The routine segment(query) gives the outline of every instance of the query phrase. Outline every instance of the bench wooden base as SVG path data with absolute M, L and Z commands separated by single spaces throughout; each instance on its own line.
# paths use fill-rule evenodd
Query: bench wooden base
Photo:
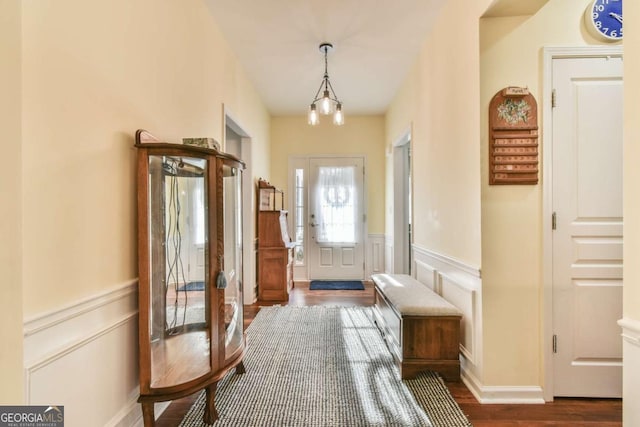
M 418 373 L 426 371 L 437 371 L 445 380 L 460 381 L 459 343 L 460 339 L 460 322 L 461 316 L 415 316 L 402 316 L 376 285 L 374 311 L 375 321 L 379 328 L 400 369 L 402 379 L 414 378 Z

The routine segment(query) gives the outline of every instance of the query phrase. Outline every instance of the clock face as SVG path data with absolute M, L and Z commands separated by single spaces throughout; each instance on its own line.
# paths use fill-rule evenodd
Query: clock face
M 623 27 L 622 0 L 594 0 L 585 11 L 585 21 L 587 28 L 591 34 L 601 39 L 608 41 L 615 41 L 622 40 L 623 36 Z

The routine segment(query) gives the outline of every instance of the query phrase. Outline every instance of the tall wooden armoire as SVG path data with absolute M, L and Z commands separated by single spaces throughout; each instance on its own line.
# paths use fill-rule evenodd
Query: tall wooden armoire
M 291 242 L 287 229 L 287 211 L 283 210 L 283 192 L 279 190 L 264 180 L 259 180 L 258 185 L 259 208 L 258 215 L 258 299 L 265 301 L 288 301 L 288 295 L 293 286 L 293 250 L 295 243 Z M 280 208 L 278 209 L 278 196 L 280 200 Z

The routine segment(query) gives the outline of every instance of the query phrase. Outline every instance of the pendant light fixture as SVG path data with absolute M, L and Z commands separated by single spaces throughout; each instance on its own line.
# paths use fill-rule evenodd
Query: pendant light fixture
M 322 82 L 309 108 L 308 117 L 308 123 L 311 125 L 317 125 L 319 122 L 319 114 L 328 115 L 333 113 L 333 123 L 336 125 L 344 125 L 344 116 L 342 110 L 342 104 L 337 98 L 330 82 L 328 72 L 327 56 L 329 51 L 333 49 L 333 44 L 325 42 L 319 45 L 319 50 L 324 53 L 325 65 L 325 70 Z M 320 95 L 322 91 L 322 97 Z

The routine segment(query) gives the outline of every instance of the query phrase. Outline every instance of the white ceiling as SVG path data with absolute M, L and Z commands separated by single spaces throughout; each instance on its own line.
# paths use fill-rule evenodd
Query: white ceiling
M 305 114 L 321 82 L 324 71 L 324 56 L 317 47 L 324 41 L 334 44 L 334 50 L 328 54 L 328 68 L 330 80 L 338 98 L 343 102 L 345 114 L 379 114 L 384 113 L 411 66 L 415 60 L 442 2 L 437 0 L 205 0 L 232 49 L 270 111 L 274 115 Z
M 417 56 L 444 0 L 204 0 L 211 11 L 231 47 L 272 115 L 305 114 L 321 82 L 324 71 L 324 57 L 317 47 L 323 42 L 331 42 L 335 47 L 327 58 L 330 80 L 338 98 L 343 102 L 345 114 L 380 114 L 384 113 Z M 543 6 L 548 0 L 493 0 L 484 17 L 531 15 Z M 450 30 L 455 33 L 455 26 L 460 24 L 453 22 Z

